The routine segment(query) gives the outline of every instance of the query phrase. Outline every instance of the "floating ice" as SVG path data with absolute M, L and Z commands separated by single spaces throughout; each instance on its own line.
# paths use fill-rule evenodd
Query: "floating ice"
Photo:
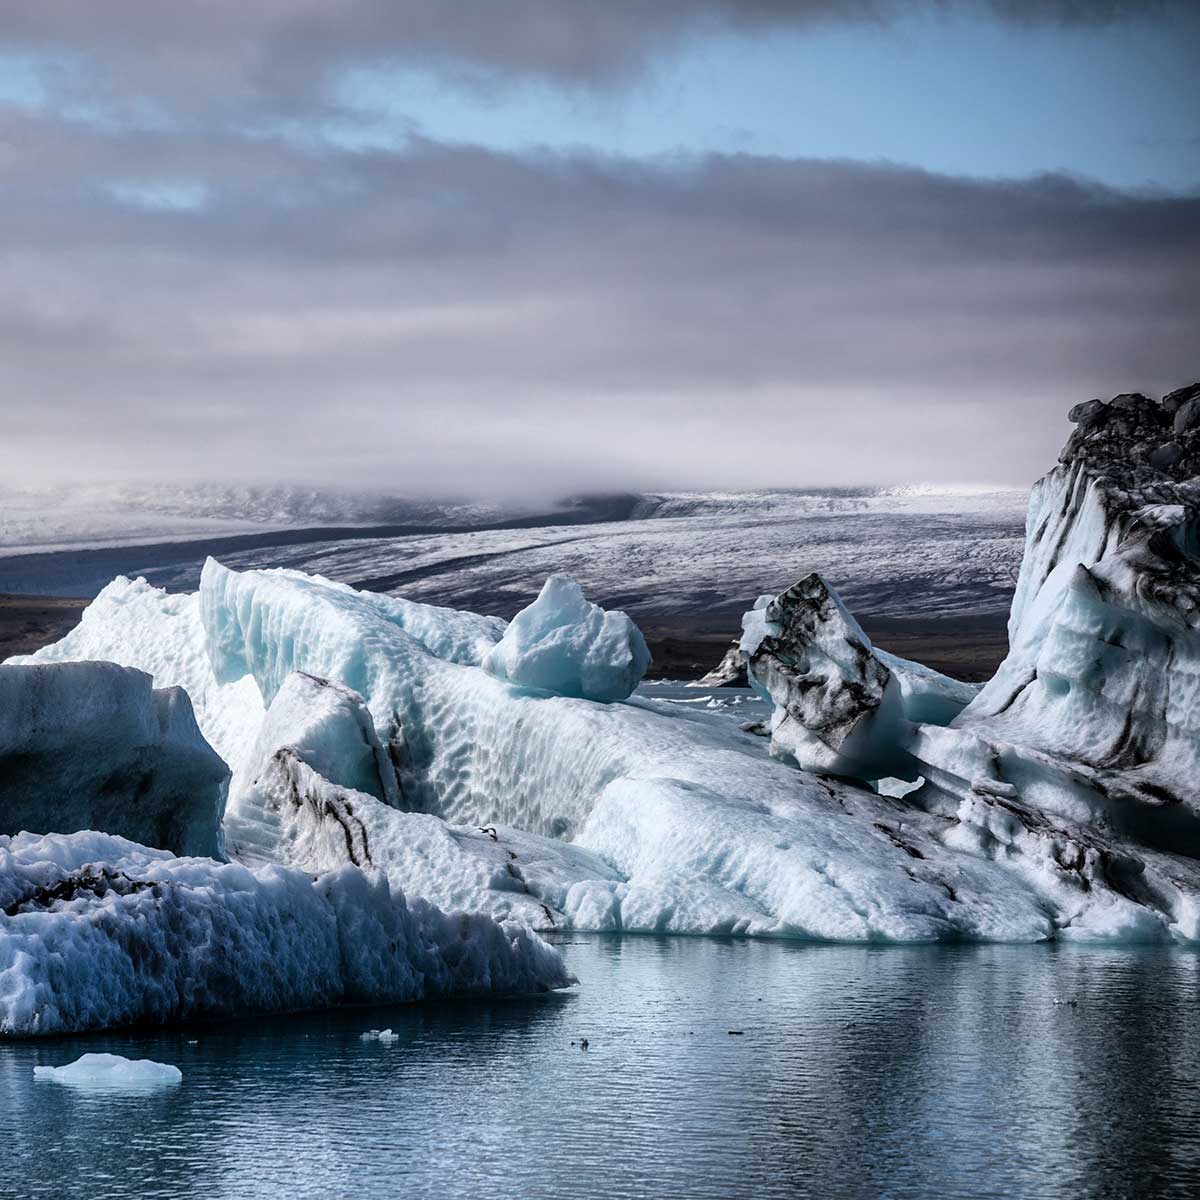
M 180 858 L 99 832 L 67 835 L 0 837 L 0 1033 L 27 1036 L 265 1012 L 329 1007 L 340 1003 L 410 1001 L 433 995 L 527 992 L 562 987 L 572 982 L 559 955 L 522 925 L 500 925 L 483 916 L 444 913 L 418 898 L 409 903 L 380 876 L 349 866 L 316 876 L 274 865 L 253 869 L 196 858 Z
M 142 1090 L 177 1084 L 182 1081 L 182 1073 L 178 1067 L 146 1059 L 134 1060 L 108 1053 L 86 1053 L 73 1062 L 59 1067 L 40 1065 L 34 1067 L 34 1076 L 81 1089 L 108 1090 Z
M 927 783 L 912 799 L 956 819 L 955 843 L 995 856 L 1020 843 L 1081 888 L 1108 886 L 1193 937 L 1198 936 L 1197 872 L 1200 838 L 1200 487 L 1189 475 L 1195 468 L 1200 422 L 1187 423 L 1186 396 L 1178 412 L 1143 397 L 1127 395 L 1073 409 L 1078 426 L 1058 466 L 1036 485 L 1030 502 L 1026 550 L 1010 622 L 1011 651 L 994 678 L 948 730 L 921 730 L 912 747 Z M 1080 919 L 1079 931 L 1105 937 L 1109 928 Z
M 106 661 L 0 666 L 0 832 L 70 832 L 99 828 L 180 854 L 213 856 L 221 854 L 220 826 L 229 771 L 198 730 L 187 694 L 178 687 L 154 690 L 147 674 Z
M 627 698 L 637 686 L 651 661 L 642 633 L 623 612 L 607 612 L 586 600 L 578 584 L 567 575 L 555 574 L 547 580 L 536 600 L 515 616 L 502 637 L 483 659 L 484 668 L 499 678 L 527 687 L 569 696 L 608 702 Z
M 374 1029 L 367 1031 L 360 1035 L 360 1040 L 366 1042 L 371 1041 L 375 1041 L 385 1044 L 391 1044 L 399 1040 L 399 1035 L 395 1034 L 390 1027 L 382 1030 Z
M 358 855 L 363 831 L 371 858 L 395 882 L 416 892 L 454 879 L 486 909 L 495 902 L 497 873 L 478 874 L 478 849 L 518 855 L 506 886 L 525 908 L 543 904 L 521 863 L 523 852 L 549 866 L 546 877 L 565 892 L 542 923 L 594 929 L 763 934 L 841 939 L 918 940 L 961 937 L 1019 940 L 1054 936 L 1053 908 L 1042 895 L 1043 875 L 949 848 L 941 841 L 947 822 L 861 788 L 819 780 L 761 756 L 759 743 L 719 715 L 642 701 L 608 705 L 526 692 L 475 668 L 434 658 L 363 598 L 290 573 L 229 571 L 210 561 L 202 582 L 203 610 L 217 677 L 228 682 L 250 671 L 266 697 L 279 695 L 293 672 L 340 681 L 359 693 L 392 764 L 407 815 L 347 793 L 293 757 L 286 778 L 267 783 L 281 812 L 307 810 L 296 824 L 298 855 Z M 337 819 L 348 798 L 354 818 L 348 836 Z M 413 842 L 412 829 L 424 814 L 425 839 Z M 1111 894 L 1099 891 L 1084 903 L 1103 907 Z M 553 860 L 551 839 L 571 840 Z M 475 825 L 474 844 L 456 826 Z M 1151 936 L 1165 936 L 1164 924 L 1152 921 Z M 283 775 L 287 755 L 272 758 Z M 515 839 L 538 837 L 523 850 Z

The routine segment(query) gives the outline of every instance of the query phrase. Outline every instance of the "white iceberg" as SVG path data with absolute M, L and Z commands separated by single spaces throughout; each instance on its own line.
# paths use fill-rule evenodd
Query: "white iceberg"
M 178 1067 L 146 1059 L 134 1060 L 108 1053 L 86 1053 L 73 1062 L 59 1067 L 40 1065 L 34 1067 L 35 1077 L 82 1089 L 95 1090 L 143 1090 L 176 1084 L 182 1081 L 182 1073 Z
M 10 657 L 5 665 L 105 660 L 144 671 L 152 677 L 154 688 L 184 688 L 204 738 L 232 770 L 231 792 L 239 786 L 238 767 L 248 759 L 264 710 L 262 698 L 252 680 L 244 679 L 229 685 L 218 684 L 211 668 L 199 615 L 198 594 L 169 594 L 140 580 L 119 577 L 106 586 L 84 611 L 78 625 L 59 641 L 28 655 Z
M 470 995 L 548 990 L 572 983 L 559 954 L 522 925 L 501 925 L 483 916 L 443 912 L 418 898 L 409 903 L 382 876 L 350 866 L 316 876 L 276 865 L 256 869 L 199 858 L 180 858 L 102 833 L 0 837 L 0 1034 L 26 1036 L 330 1006 L 343 1003 L 410 1001 L 433 995 Z
M 433 658 L 413 639 L 385 622 L 364 598 L 291 573 L 264 571 L 233 573 L 210 560 L 202 581 L 202 610 L 217 677 L 228 683 L 250 672 L 271 701 L 294 671 L 340 681 L 360 694 L 392 763 L 405 808 L 444 819 L 428 826 L 431 841 L 462 843 L 449 826 L 502 827 L 569 842 L 603 861 L 605 871 L 569 884 L 559 912 L 575 928 L 762 934 L 837 939 L 922 940 L 940 938 L 1040 939 L 1054 935 L 1053 881 L 945 845 L 946 821 L 860 787 L 820 780 L 763 757 L 756 742 L 717 716 L 642 701 L 603 705 L 517 689 L 478 669 Z M 370 852 L 396 881 L 420 865 L 400 834 Z M 353 841 L 327 825 L 323 852 L 349 855 Z M 441 874 L 448 854 L 435 851 L 420 890 Z M 1115 921 L 1113 927 L 1147 936 L 1140 913 L 1135 927 Z M 1106 905 L 1112 894 L 1098 891 L 1086 903 Z M 1167 936 L 1163 922 L 1153 921 L 1153 936 Z M 477 893 L 481 908 L 493 903 L 488 894 Z
M 187 694 L 179 687 L 153 689 L 149 675 L 108 661 L 0 666 L 0 832 L 66 833 L 99 828 L 182 855 L 221 855 L 221 821 L 230 771 L 199 732 Z
M 399 1040 L 399 1035 L 395 1034 L 391 1028 L 385 1029 L 374 1029 L 367 1031 L 360 1035 L 360 1040 L 365 1042 L 374 1041 L 387 1045 L 392 1044 Z
M 631 695 L 650 664 L 650 654 L 640 630 L 626 614 L 616 611 L 607 612 L 586 599 L 578 583 L 567 575 L 550 575 L 536 600 L 518 613 L 497 643 L 483 659 L 483 667 L 497 677 L 525 687 L 604 702 L 624 699 Z
M 1015 845 L 1002 856 L 953 839 L 957 820 L 849 784 L 815 778 L 762 755 L 761 743 L 716 714 L 645 700 L 600 704 L 517 688 L 476 667 L 435 657 L 366 595 L 292 572 L 231 572 L 212 561 L 205 568 L 191 660 L 206 652 L 215 669 L 201 685 L 214 697 L 248 682 L 268 704 L 283 696 L 275 730 L 260 716 L 249 731 L 227 813 L 228 849 L 262 870 L 275 857 L 316 872 L 366 859 L 406 893 L 545 927 L 747 934 L 851 940 L 1037 939 L 1101 928 L 1111 937 L 1193 936 L 1194 925 L 1130 901 L 1111 886 L 1072 887 L 1039 848 Z M 290 688 L 321 688 L 329 680 L 330 701 L 289 698 Z M 134 635 L 117 621 L 107 636 L 126 647 Z M 320 772 L 347 773 L 346 785 Z

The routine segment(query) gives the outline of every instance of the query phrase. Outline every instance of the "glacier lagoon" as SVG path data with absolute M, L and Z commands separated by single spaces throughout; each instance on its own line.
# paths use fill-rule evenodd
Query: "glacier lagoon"
M 161 1197 L 200 1192 L 208 1197 L 575 1196 L 693 1195 L 946 1197 L 1188 1195 L 1200 1166 L 1200 1130 L 1190 1118 L 1200 1104 L 1199 957 L 1187 947 L 822 945 L 751 940 L 550 934 L 582 984 L 571 992 L 502 1001 L 357 1009 L 172 1029 L 0 1043 L 0 1195 L 39 1197 L 114 1194 Z M 78 1091 L 34 1077 L 34 1065 L 61 1065 L 86 1052 L 108 1052 L 178 1065 L 184 1078 L 174 1087 L 138 1092 Z M 362 1041 L 363 1032 L 391 1027 L 395 1042 Z

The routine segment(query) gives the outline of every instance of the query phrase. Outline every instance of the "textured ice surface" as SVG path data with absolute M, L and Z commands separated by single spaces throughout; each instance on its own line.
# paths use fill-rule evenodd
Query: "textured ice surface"
M 275 698 L 293 671 L 340 681 L 360 694 L 396 774 L 404 806 L 445 820 L 429 826 L 432 848 L 406 864 L 400 836 L 370 853 L 399 877 L 429 863 L 428 880 L 438 879 L 461 837 L 446 826 L 494 827 L 499 849 L 508 830 L 567 840 L 603 860 L 607 873 L 570 882 L 557 910 L 568 925 L 582 928 L 746 933 L 854 939 L 1037 938 L 1055 936 L 1160 937 L 1195 933 L 1182 908 L 1170 914 L 1149 909 L 1115 887 L 1074 877 L 1038 847 L 1010 838 L 1001 853 L 955 839 L 956 820 L 862 788 L 808 776 L 762 755 L 762 742 L 706 711 L 640 700 L 608 705 L 518 690 L 479 669 L 434 658 L 415 640 L 382 619 L 367 599 L 315 580 L 276 572 L 234 573 L 210 562 L 202 585 L 205 624 L 219 677 L 228 680 L 250 671 L 266 697 Z M 317 796 L 336 780 L 313 780 L 294 762 L 294 783 L 282 786 Z M 321 853 L 348 854 L 356 839 L 327 826 Z M 479 891 L 481 907 L 494 901 Z
M 301 673 L 289 674 L 270 706 L 258 742 L 252 783 L 232 800 L 225 828 L 231 853 L 246 862 L 283 861 L 317 873 L 347 862 L 383 870 L 394 886 L 448 908 L 463 908 L 550 928 L 565 924 L 563 912 L 569 887 L 582 880 L 620 878 L 601 858 L 579 847 L 506 827 L 451 825 L 434 815 L 401 811 L 390 805 L 403 799 L 389 756 L 382 751 L 362 698 L 344 686 Z
M 1010 623 L 1011 651 L 995 676 L 948 731 L 924 737 L 917 748 L 930 782 L 920 795 L 929 806 L 994 805 L 997 796 L 1089 830 L 1098 855 L 1113 853 L 1115 843 L 1134 860 L 1120 868 L 1139 897 L 1168 910 L 1189 905 L 1177 895 L 1190 879 L 1168 861 L 1141 869 L 1142 848 L 1200 856 L 1200 486 L 1187 475 L 1200 438 L 1200 423 L 1142 396 L 1127 395 L 1073 409 L 1078 424 L 1059 465 L 1035 485 L 1028 514 L 1027 543 Z
M 229 770 L 198 730 L 187 694 L 181 688 L 153 689 L 148 674 L 105 661 L 0 666 L 0 832 L 66 833 L 99 828 L 179 854 L 217 856 Z
M 1045 890 L 1063 931 L 1078 937 L 1107 937 L 1165 926 L 1181 938 L 1197 938 L 1200 877 L 1200 486 L 1188 474 L 1200 457 L 1200 405 L 1174 413 L 1143 396 L 1128 395 L 1074 409 L 1079 425 L 1057 467 L 1035 485 L 1029 509 L 1026 550 L 1010 621 L 1010 652 L 994 677 L 950 723 L 918 710 L 948 697 L 929 694 L 929 681 L 914 677 L 904 722 L 895 721 L 881 668 L 891 657 L 863 658 L 864 642 L 848 614 L 808 579 L 799 585 L 801 604 L 766 606 L 746 619 L 751 678 L 762 680 L 775 703 L 774 735 L 804 766 L 868 777 L 886 765 L 880 748 L 910 755 L 913 769 L 891 773 L 925 780 L 905 801 L 950 821 L 943 843 L 1006 863 Z M 1072 902 L 1072 891 L 1107 903 Z
M 178 1084 L 183 1076 L 178 1067 L 146 1059 L 134 1060 L 108 1053 L 87 1053 L 71 1063 L 60 1066 L 38 1065 L 33 1068 L 36 1077 L 87 1090 L 140 1090 Z
M 990 854 L 1018 841 L 1094 886 L 1098 880 L 1159 914 L 1175 928 L 1197 937 L 1197 858 L 1200 854 L 1200 653 L 1196 506 L 1147 506 L 1107 487 L 1078 463 L 1064 463 L 1039 483 L 1030 509 L 1029 548 L 1013 612 L 1011 651 L 994 678 L 948 730 L 921 729 L 912 747 L 927 782 L 913 799 L 958 820 L 957 838 Z
M 570 981 L 560 956 L 523 926 L 500 926 L 486 917 L 444 913 L 418 898 L 409 903 L 380 876 L 351 866 L 316 876 L 279 866 L 248 867 L 198 858 L 179 858 L 109 835 L 91 832 L 68 835 L 0 837 L 0 1034 L 26 1036 L 262 1012 L 325 1007 L 340 1003 L 410 1001 L 424 996 L 532 991 L 564 986 Z
M 579 585 L 567 575 L 555 574 L 548 578 L 537 599 L 515 616 L 502 637 L 483 659 L 484 668 L 501 679 L 527 687 L 604 702 L 625 699 L 633 692 L 649 665 L 650 655 L 643 637 L 634 623 L 622 612 L 606 612 L 586 599 Z

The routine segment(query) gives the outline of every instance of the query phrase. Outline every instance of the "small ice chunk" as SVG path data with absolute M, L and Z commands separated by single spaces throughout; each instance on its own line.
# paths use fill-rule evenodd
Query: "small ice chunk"
M 34 1077 L 51 1080 L 71 1087 L 99 1089 L 142 1089 L 177 1084 L 182 1080 L 182 1073 L 178 1067 L 147 1059 L 131 1060 L 122 1056 L 106 1053 L 86 1053 L 74 1062 L 58 1067 L 44 1065 L 34 1066 Z
M 497 677 L 519 685 L 568 696 L 607 702 L 625 699 L 633 693 L 650 663 L 650 655 L 641 631 L 624 612 L 604 610 L 586 599 L 577 581 L 563 573 L 549 576 L 537 599 L 515 616 L 498 643 L 484 657 L 482 666 Z
M 365 1032 L 360 1036 L 360 1040 L 366 1042 L 373 1041 L 377 1041 L 384 1044 L 390 1044 L 399 1040 L 399 1035 L 395 1034 L 390 1027 L 382 1030 L 374 1029 Z

